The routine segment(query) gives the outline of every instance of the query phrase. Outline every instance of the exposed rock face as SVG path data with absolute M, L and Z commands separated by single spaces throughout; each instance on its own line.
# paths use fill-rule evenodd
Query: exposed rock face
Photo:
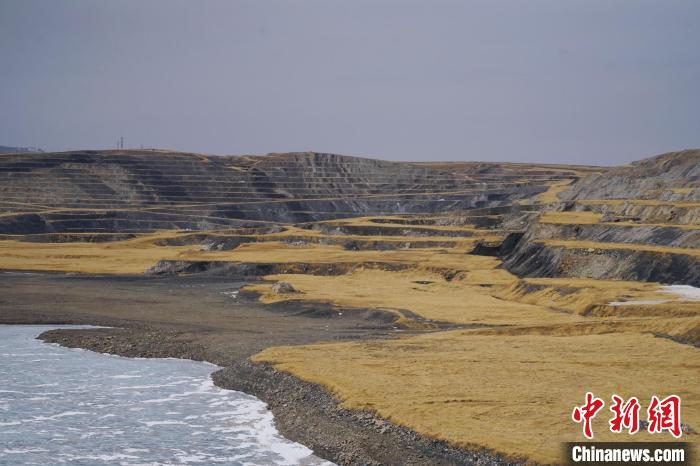
M 265 156 L 207 156 L 198 154 L 146 150 L 142 151 L 83 151 L 56 153 L 11 154 L 0 156 L 0 209 L 13 215 L 0 217 L 0 234 L 80 232 L 144 232 L 162 229 L 208 230 L 233 226 L 261 226 L 260 222 L 306 222 L 361 215 L 445 212 L 461 209 L 507 205 L 514 200 L 531 198 L 545 190 L 547 181 L 571 175 L 564 169 L 549 169 L 543 177 L 540 169 L 533 178 L 523 169 L 494 172 L 494 165 L 483 173 L 474 170 L 474 166 L 457 164 L 448 169 L 441 165 L 397 163 L 331 154 L 309 153 L 272 154 Z
M 601 249 L 586 247 L 577 248 L 547 245 L 542 243 L 524 240 L 512 251 L 504 256 L 505 261 L 504 266 L 513 273 L 523 276 L 562 277 L 651 281 L 672 284 L 682 284 L 700 287 L 700 262 L 696 257 L 680 254 L 667 254 L 643 251 L 616 249 Z
M 287 282 L 283 281 L 279 281 L 272 285 L 271 291 L 275 294 L 288 294 L 297 293 L 298 291 L 293 285 Z
M 401 264 L 389 264 L 382 262 L 370 262 L 364 261 L 332 264 L 322 263 L 251 263 L 220 261 L 184 261 L 162 260 L 144 272 L 148 275 L 158 275 L 163 276 L 201 274 L 205 274 L 213 276 L 223 276 L 235 279 L 243 279 L 258 278 L 268 275 L 294 273 L 316 275 L 341 275 L 349 273 L 359 267 L 371 269 L 375 268 L 390 271 L 398 271 L 407 269 L 411 265 Z
M 505 267 L 515 273 L 525 276 L 550 276 L 625 279 L 700 286 L 700 258 L 695 252 L 700 246 L 700 150 L 689 150 L 661 155 L 579 179 L 559 195 L 564 202 L 549 207 L 557 212 L 557 220 L 553 222 L 535 218 L 528 225 L 525 234 L 520 241 L 498 251 L 505 260 Z M 598 214 L 599 220 L 581 222 L 580 212 L 587 215 Z
M 564 200 L 591 199 L 652 199 L 668 201 L 700 200 L 700 150 L 687 150 L 683 151 L 664 154 L 632 163 L 628 166 L 616 167 L 605 172 L 587 177 L 574 184 L 559 196 Z
M 672 225 L 644 225 L 625 224 L 619 225 L 614 223 L 586 224 L 541 224 L 532 224 L 530 237 L 542 240 L 564 240 L 587 241 L 610 243 L 654 245 L 662 245 L 677 248 L 700 248 L 700 229 L 693 229 Z

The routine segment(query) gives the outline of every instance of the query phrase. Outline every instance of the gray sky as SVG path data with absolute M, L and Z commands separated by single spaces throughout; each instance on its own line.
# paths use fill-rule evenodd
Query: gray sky
M 124 135 L 126 147 L 150 146 L 223 154 L 316 150 L 396 160 L 482 160 L 617 164 L 676 149 L 700 146 L 700 2 L 691 0 L 471 1 L 351 0 L 216 1 L 136 0 L 0 0 L 0 145 L 39 146 L 47 150 L 114 147 L 119 136 Z

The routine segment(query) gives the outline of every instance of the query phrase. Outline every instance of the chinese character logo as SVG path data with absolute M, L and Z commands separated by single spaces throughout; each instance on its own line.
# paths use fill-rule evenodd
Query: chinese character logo
M 625 404 L 623 399 L 617 395 L 612 395 L 613 404 L 610 408 L 614 415 L 612 419 L 609 422 L 611 432 L 616 433 L 621 433 L 623 429 L 627 429 L 629 434 L 634 434 L 639 431 L 639 417 L 640 405 L 638 399 L 635 397 L 631 397 Z
M 677 439 L 682 436 L 681 412 L 681 398 L 673 394 L 662 399 L 654 395 L 651 399 L 647 411 L 648 432 L 652 434 L 660 433 L 667 431 Z M 617 395 L 612 395 L 612 403 L 609 408 L 612 413 L 612 417 L 608 422 L 610 431 L 614 433 L 621 433 L 625 431 L 632 436 L 640 430 L 640 414 L 641 406 L 637 397 L 631 397 L 627 400 Z M 593 420 L 598 413 L 606 404 L 603 400 L 594 396 L 592 392 L 586 392 L 584 405 L 574 407 L 572 414 L 573 421 L 582 424 L 583 433 L 586 438 L 593 439 Z
M 593 439 L 592 420 L 604 405 L 604 401 L 600 398 L 596 398 L 591 392 L 587 392 L 586 397 L 586 401 L 584 405 L 575 407 L 572 413 L 572 418 L 575 422 L 579 423 L 583 422 L 583 432 L 587 439 Z
M 650 405 L 647 411 L 649 424 L 648 429 L 649 433 L 660 433 L 665 430 L 669 432 L 676 438 L 681 437 L 680 409 L 681 401 L 679 396 L 672 395 L 661 400 L 656 396 L 652 396 Z

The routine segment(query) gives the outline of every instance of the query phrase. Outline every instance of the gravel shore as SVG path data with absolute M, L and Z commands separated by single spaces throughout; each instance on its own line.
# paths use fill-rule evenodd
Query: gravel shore
M 230 297 L 231 281 L 220 279 L 173 278 L 161 279 L 69 276 L 53 274 L 1 274 L 0 287 L 3 298 L 0 302 L 0 323 L 34 324 L 53 323 L 74 323 L 120 327 L 98 329 L 50 330 L 39 336 L 44 341 L 129 357 L 172 357 L 206 361 L 222 366 L 212 377 L 217 386 L 251 394 L 266 402 L 274 414 L 277 427 L 285 437 L 308 446 L 317 455 L 339 464 L 459 465 L 463 464 L 498 465 L 522 463 L 481 448 L 470 450 L 456 448 L 391 423 L 368 412 L 343 409 L 337 400 L 323 387 L 305 382 L 263 364 L 251 364 L 249 357 L 266 347 L 284 344 L 299 344 L 340 339 L 393 338 L 392 324 L 383 316 L 356 310 L 345 310 L 342 315 L 321 304 L 262 306 L 248 298 L 241 298 L 233 303 Z

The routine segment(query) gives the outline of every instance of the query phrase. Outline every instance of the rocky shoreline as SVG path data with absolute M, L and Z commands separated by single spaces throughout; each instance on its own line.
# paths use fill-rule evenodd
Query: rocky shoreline
M 309 302 L 285 302 L 263 306 L 250 293 L 235 291 L 248 282 L 214 276 L 139 277 L 0 272 L 0 324 L 87 324 L 111 328 L 48 330 L 38 337 L 46 342 L 128 357 L 169 357 L 206 361 L 223 367 L 212 375 L 216 386 L 248 393 L 266 402 L 273 413 L 278 430 L 286 437 L 309 447 L 319 456 L 341 465 L 350 464 L 460 465 L 464 464 L 499 465 L 525 463 L 478 447 L 471 449 L 454 448 L 443 442 L 424 436 L 367 412 L 343 409 L 336 398 L 321 386 L 305 382 L 263 364 L 251 364 L 249 357 L 270 346 L 306 344 L 320 341 L 357 340 L 369 338 L 394 338 L 398 335 L 391 317 L 385 313 L 363 309 L 335 308 L 326 304 Z
M 208 350 L 203 346 L 194 342 L 183 341 L 177 333 L 145 328 L 112 328 L 108 329 L 49 330 L 38 337 L 43 341 L 128 357 L 173 357 L 207 361 L 224 367 L 211 375 L 214 383 L 221 388 L 241 391 L 253 395 L 267 403 L 274 415 L 278 429 L 285 437 L 308 446 L 316 455 L 342 465 L 349 464 L 377 465 L 384 464 L 425 465 L 497 465 L 524 464 L 522 460 L 508 458 L 483 448 L 468 450 L 452 447 L 443 442 L 423 436 L 410 429 L 396 425 L 368 412 L 344 409 L 330 393 L 320 386 L 306 382 L 262 364 L 253 364 L 246 358 L 233 360 L 228 356 Z

